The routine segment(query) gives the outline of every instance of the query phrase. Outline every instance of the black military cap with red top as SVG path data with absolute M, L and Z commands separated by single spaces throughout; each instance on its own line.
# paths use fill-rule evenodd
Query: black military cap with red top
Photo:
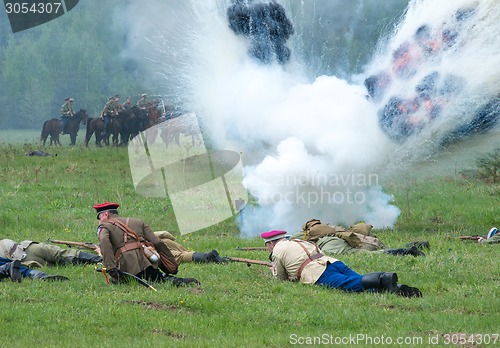
M 97 218 L 99 221 L 99 214 L 107 211 L 116 210 L 120 206 L 118 203 L 110 202 L 105 202 L 103 203 L 94 205 L 93 208 L 96 209 L 97 214 Z

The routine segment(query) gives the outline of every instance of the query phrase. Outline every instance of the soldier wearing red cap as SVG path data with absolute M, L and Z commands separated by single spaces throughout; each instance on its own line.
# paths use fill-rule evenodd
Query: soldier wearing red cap
M 273 275 L 279 279 L 284 280 L 299 281 L 305 284 L 315 284 L 340 289 L 351 292 L 370 291 L 388 291 L 406 297 L 421 297 L 422 295 L 419 289 L 405 285 L 397 284 L 398 278 L 397 273 L 382 272 L 370 273 L 365 275 L 361 275 L 352 270 L 342 262 L 332 257 L 323 255 L 315 244 L 301 240 L 287 238 L 286 231 L 274 230 L 260 234 L 271 254 L 271 259 L 273 263 Z
M 120 204 L 111 202 L 107 202 L 93 206 L 97 213 L 97 218 L 100 223 L 97 232 L 104 266 L 109 274 L 116 283 L 121 281 L 121 272 L 126 272 L 140 278 L 152 281 L 170 281 L 176 286 L 193 283 L 199 284 L 198 280 L 191 278 L 180 278 L 161 272 L 158 268 L 167 271 L 161 260 L 149 257 L 144 250 L 143 244 L 147 244 L 154 247 L 155 251 L 161 253 L 167 257 L 176 265 L 175 259 L 166 245 L 154 234 L 149 226 L 142 220 L 134 218 L 130 218 L 120 217 L 117 210 Z

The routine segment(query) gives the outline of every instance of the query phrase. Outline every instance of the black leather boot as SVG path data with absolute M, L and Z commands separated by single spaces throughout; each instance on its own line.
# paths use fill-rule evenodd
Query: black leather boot
M 79 265 L 84 264 L 82 265 L 91 264 L 96 264 L 102 262 L 102 258 L 98 255 L 82 251 L 77 255 L 79 256 L 72 258 L 72 263 L 76 265 Z
M 21 264 L 20 260 L 16 260 L 9 263 L 3 264 L 5 265 L 0 266 L 0 280 L 6 278 L 10 278 L 12 281 L 17 282 L 21 282 L 22 276 L 20 272 Z
M 411 298 L 412 297 L 422 297 L 422 293 L 419 289 L 415 287 L 411 287 L 407 285 L 401 284 L 400 286 L 398 283 L 395 293 L 399 295 L 400 296 Z
M 367 290 L 368 289 L 372 289 L 380 291 L 385 291 L 394 292 L 398 289 L 397 286 L 398 277 L 396 273 L 382 272 L 373 272 L 375 273 L 370 273 L 363 275 L 362 280 L 362 285 L 363 289 Z
M 219 256 L 218 252 L 216 250 L 212 250 L 212 251 L 208 253 L 194 252 L 193 257 L 193 262 L 204 263 L 208 263 L 210 262 L 222 264 L 222 263 L 226 263 L 229 262 L 225 259 Z
M 430 250 L 430 243 L 427 241 L 415 241 L 417 242 L 413 242 L 406 244 L 406 247 L 410 248 L 412 247 L 416 247 L 417 249 L 422 250 L 427 249 L 425 250 Z
M 401 256 L 410 255 L 415 257 L 420 256 L 424 256 L 426 255 L 415 246 L 412 246 L 407 248 L 390 249 L 386 249 L 385 248 L 384 253 L 392 255 L 399 255 Z
M 68 280 L 68 278 L 60 275 L 49 275 L 44 272 L 36 270 L 30 270 L 29 277 L 29 278 L 34 279 L 38 279 L 52 281 L 59 281 Z
M 193 283 L 197 285 L 200 285 L 200 283 L 197 279 L 193 278 L 182 278 L 164 274 L 163 276 L 163 280 L 166 281 L 170 282 L 175 286 L 179 287 L 180 286 L 188 285 Z

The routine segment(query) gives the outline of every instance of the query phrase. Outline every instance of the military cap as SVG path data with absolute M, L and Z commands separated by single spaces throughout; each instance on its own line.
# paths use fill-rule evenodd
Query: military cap
M 74 98 L 69 98 L 68 100 L 71 102 L 75 101 L 74 100 Z
M 264 239 L 265 243 L 269 242 L 283 238 L 287 237 L 287 232 L 282 230 L 273 230 L 271 231 L 262 233 L 260 236 Z
M 147 97 L 147 94 L 141 94 L 141 97 Z
M 121 98 L 119 94 L 118 94 L 114 96 L 116 97 L 114 98 Z
M 103 203 L 94 205 L 93 208 L 96 209 L 97 215 L 97 219 L 99 219 L 99 214 L 107 211 L 116 210 L 119 206 L 119 204 L 118 203 L 110 202 L 105 202 Z

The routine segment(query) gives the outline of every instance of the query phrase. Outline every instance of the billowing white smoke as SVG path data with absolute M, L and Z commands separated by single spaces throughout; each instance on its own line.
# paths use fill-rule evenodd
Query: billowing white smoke
M 310 83 L 293 52 L 289 65 L 262 65 L 247 55 L 248 44 L 230 31 L 225 16 L 229 1 L 183 1 L 179 15 L 169 14 L 156 6 L 157 13 L 163 13 L 162 21 L 155 22 L 157 32 L 143 33 L 143 27 L 137 26 L 134 37 L 145 37 L 159 47 L 164 58 L 164 71 L 156 70 L 167 77 L 166 84 L 178 85 L 178 95 L 191 110 L 195 111 L 216 147 L 240 151 L 246 164 L 244 184 L 256 201 L 257 205 L 245 207 L 241 220 L 243 234 L 252 235 L 270 229 L 284 229 L 295 233 L 307 219 L 318 218 L 325 222 L 349 224 L 362 220 L 379 227 L 392 227 L 399 215 L 399 210 L 391 204 L 391 198 L 380 189 L 379 175 L 390 163 L 395 154 L 405 154 L 409 147 L 392 140 L 379 128 L 377 113 L 383 104 L 367 100 L 362 79 L 356 86 L 334 76 L 320 76 Z M 406 18 L 386 49 L 367 70 L 369 74 L 390 66 L 391 52 L 424 23 L 440 24 L 461 6 L 477 6 L 478 10 L 475 16 L 493 26 L 498 24 L 498 7 L 493 0 L 482 0 L 479 5 L 474 1 L 437 2 L 428 0 L 412 2 Z M 498 63 L 498 38 L 490 35 L 487 54 L 492 55 L 481 59 L 481 65 L 458 48 L 438 61 L 436 68 L 474 78 L 462 93 L 484 90 L 485 97 L 476 104 L 478 109 L 487 97 L 493 95 L 492 86 L 480 77 L 486 74 L 498 74 L 500 69 L 493 67 L 493 59 Z M 478 24 L 468 27 L 466 40 L 478 41 L 477 46 L 483 47 L 488 39 L 481 37 L 481 29 Z M 400 92 L 411 94 L 415 85 L 414 81 L 408 88 L 403 83 L 391 85 Z M 414 146 L 432 135 L 429 131 L 407 142 Z M 138 5 L 143 12 L 143 6 L 133 1 L 129 7 L 133 11 Z M 432 71 L 433 67 L 426 67 L 423 74 Z M 442 124 L 452 121 L 446 117 Z M 161 61 L 161 55 L 156 55 L 156 60 Z

